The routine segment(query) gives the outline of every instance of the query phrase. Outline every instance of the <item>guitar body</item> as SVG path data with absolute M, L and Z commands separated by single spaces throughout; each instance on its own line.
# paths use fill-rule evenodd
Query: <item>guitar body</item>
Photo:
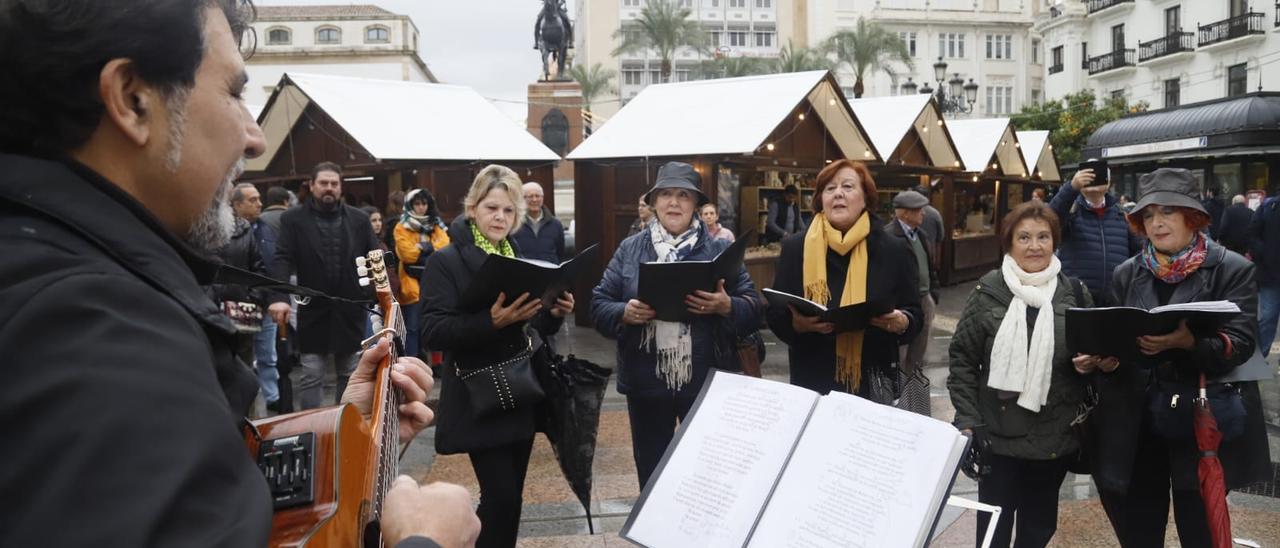
M 251 455 L 264 471 L 276 503 L 268 547 L 353 547 L 362 545 L 367 532 L 369 509 L 365 501 L 368 495 L 367 472 L 373 465 L 368 424 L 351 404 L 307 411 L 252 421 L 258 435 L 248 432 L 245 440 Z M 298 440 L 309 441 L 310 447 L 303 449 Z

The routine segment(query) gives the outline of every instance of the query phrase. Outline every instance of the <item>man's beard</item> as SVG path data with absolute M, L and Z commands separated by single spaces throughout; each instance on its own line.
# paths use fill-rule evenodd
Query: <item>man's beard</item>
M 184 239 L 187 244 L 199 251 L 209 254 L 215 253 L 229 244 L 235 229 L 235 215 L 229 201 L 234 182 L 243 172 L 245 162 L 241 158 L 232 170 L 228 172 L 216 193 L 210 206 L 191 226 Z

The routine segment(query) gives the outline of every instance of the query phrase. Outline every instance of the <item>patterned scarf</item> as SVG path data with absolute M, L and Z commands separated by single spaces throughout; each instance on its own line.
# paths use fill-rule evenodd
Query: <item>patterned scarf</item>
M 1154 245 L 1149 240 L 1142 251 L 1141 264 L 1151 272 L 1155 277 L 1168 284 L 1174 284 L 1179 283 L 1198 269 L 1207 256 L 1207 242 L 1203 235 L 1197 233 L 1190 244 L 1185 248 L 1172 255 L 1166 255 L 1155 249 Z
M 502 256 L 514 258 L 515 252 L 508 239 L 503 239 L 496 248 L 482 233 L 475 222 L 469 222 L 475 245 L 488 254 L 498 254 Z
M 826 305 L 830 303 L 831 297 L 828 283 L 826 262 L 828 249 L 849 257 L 849 265 L 839 305 L 846 306 L 865 302 L 868 261 L 868 246 L 864 244 L 871 227 L 869 214 L 865 210 L 847 233 L 842 233 L 828 223 L 822 213 L 816 213 L 804 237 L 802 279 L 805 299 Z M 862 348 L 864 330 L 836 334 L 836 381 L 843 383 L 850 393 L 856 393 L 861 384 Z
M 664 380 L 670 390 L 679 390 L 692 379 L 691 359 L 692 355 L 691 329 L 689 323 L 654 320 L 646 324 L 640 345 L 641 349 L 650 348 L 656 353 L 655 374 Z M 688 256 L 698 241 L 700 223 L 695 217 L 692 221 L 690 228 L 681 234 L 673 237 L 659 222 L 650 223 L 648 229 L 659 263 L 677 262 Z

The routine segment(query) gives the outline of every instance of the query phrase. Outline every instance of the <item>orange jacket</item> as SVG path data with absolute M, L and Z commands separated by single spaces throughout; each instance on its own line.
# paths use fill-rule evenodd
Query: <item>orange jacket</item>
M 418 245 L 422 238 L 422 234 L 409 228 L 402 223 L 396 223 L 393 234 L 396 246 L 396 253 L 399 260 L 399 271 L 401 304 L 408 305 L 418 303 L 420 296 L 419 279 L 406 271 L 406 266 L 417 263 L 421 255 L 421 251 Z M 434 249 L 438 250 L 449 244 L 450 240 L 444 228 L 438 226 L 433 228 L 429 235 L 429 240 Z

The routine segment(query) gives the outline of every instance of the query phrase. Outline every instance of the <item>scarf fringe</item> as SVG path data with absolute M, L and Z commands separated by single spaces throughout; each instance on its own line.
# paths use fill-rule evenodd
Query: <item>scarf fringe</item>
M 654 320 L 645 326 L 641 339 L 640 348 L 654 350 L 656 359 L 655 375 L 664 380 L 669 390 L 678 391 L 691 381 L 692 377 L 691 357 L 692 353 L 691 333 L 687 324 Z

